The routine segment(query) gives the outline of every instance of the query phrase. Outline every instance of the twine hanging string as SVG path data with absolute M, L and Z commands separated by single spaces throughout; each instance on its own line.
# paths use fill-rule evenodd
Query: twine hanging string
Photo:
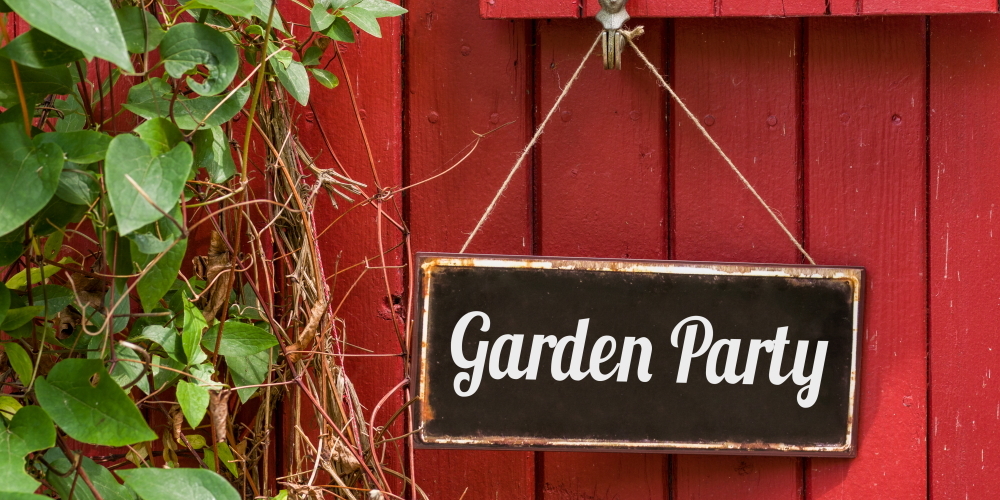
M 810 264 L 816 265 L 815 261 L 773 210 L 742 173 L 667 82 L 646 56 L 634 43 L 633 39 L 643 34 L 644 29 L 640 26 L 630 31 L 619 30 L 624 36 L 628 43 L 657 79 L 660 84 L 678 104 L 692 122 L 757 200 L 766 210 L 788 238 Z M 464 253 L 491 213 L 516 172 L 543 132 L 546 125 L 578 77 L 587 60 L 593 52 L 601 38 L 602 32 L 594 42 L 567 84 L 520 156 L 499 190 L 462 247 L 460 253 Z
M 460 253 L 464 253 L 471 242 L 491 214 L 502 195 L 508 187 L 514 176 L 521 166 L 523 162 L 542 134 L 548 122 L 579 76 L 587 61 L 594 51 L 602 36 L 603 32 L 597 36 L 564 88 L 527 145 L 523 150 L 500 188 L 461 248 Z

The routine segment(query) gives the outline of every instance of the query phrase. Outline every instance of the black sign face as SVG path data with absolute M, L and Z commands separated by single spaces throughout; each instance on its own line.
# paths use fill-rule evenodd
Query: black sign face
M 863 269 L 650 261 L 622 261 L 437 254 L 417 254 L 419 272 L 416 278 L 414 378 L 418 383 L 417 442 L 422 447 L 574 449 L 809 456 L 854 456 L 856 445 L 857 386 Z

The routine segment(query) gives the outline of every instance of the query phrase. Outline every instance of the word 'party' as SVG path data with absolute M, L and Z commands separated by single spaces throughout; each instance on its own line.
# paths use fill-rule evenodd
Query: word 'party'
M 641 382 L 648 382 L 654 376 L 649 371 L 653 345 L 647 337 L 624 337 L 619 352 L 616 338 L 609 336 L 600 336 L 591 348 L 587 369 L 583 370 L 589 319 L 579 319 L 575 335 L 558 338 L 552 335 L 533 335 L 526 368 L 521 369 L 521 355 L 525 334 L 502 334 L 493 341 L 483 340 L 478 342 L 474 359 L 467 358 L 463 348 L 466 331 L 473 320 L 479 318 L 481 322 L 480 331 L 487 332 L 490 328 L 490 316 L 480 311 L 472 311 L 461 317 L 454 327 L 451 339 L 451 354 L 454 363 L 464 371 L 455 376 L 454 389 L 457 396 L 466 397 L 476 394 L 488 363 L 489 376 L 497 381 L 503 378 L 537 380 L 543 349 L 551 349 L 551 377 L 557 381 L 569 379 L 579 381 L 589 376 L 596 381 L 605 381 L 613 378 L 618 382 L 629 382 L 634 354 L 639 353 L 634 375 Z M 797 394 L 797 402 L 803 408 L 811 408 L 818 398 L 829 341 L 818 341 L 810 373 L 806 375 L 806 364 L 810 341 L 802 340 L 797 342 L 793 367 L 790 372 L 782 374 L 781 368 L 786 346 L 791 343 L 787 338 L 788 326 L 777 328 L 774 339 L 750 339 L 746 362 L 742 373 L 736 373 L 742 339 L 719 339 L 713 343 L 714 331 L 709 319 L 699 316 L 690 316 L 678 322 L 671 332 L 670 340 L 672 347 L 681 349 L 676 383 L 688 383 L 691 361 L 707 354 L 705 376 L 710 384 L 754 384 L 760 351 L 765 351 L 771 355 L 768 377 L 770 384 L 781 385 L 791 377 L 793 383 L 801 387 Z M 724 348 L 727 352 L 721 375 L 719 371 L 719 359 Z M 509 342 L 510 346 L 506 362 L 502 359 L 504 348 Z M 564 357 L 570 348 L 568 369 L 564 370 Z M 619 360 L 613 366 L 609 366 L 617 351 Z M 699 330 L 704 331 L 699 343 Z

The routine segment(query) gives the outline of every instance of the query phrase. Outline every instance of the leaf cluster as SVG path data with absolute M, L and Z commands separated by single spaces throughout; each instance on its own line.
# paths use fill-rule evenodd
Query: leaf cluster
M 197 277 L 182 273 L 194 225 L 210 222 L 220 227 L 219 213 L 248 197 L 248 152 L 233 139 L 251 133 L 234 127 L 242 117 L 253 122 L 256 109 L 267 107 L 275 89 L 306 106 L 315 82 L 326 89 L 338 87 L 338 78 L 324 67 L 334 42 L 354 43 L 357 29 L 381 37 L 379 18 L 398 16 L 406 10 L 386 0 L 317 0 L 309 12 L 311 32 L 306 37 L 292 38 L 288 25 L 270 0 L 0 0 L 0 33 L 15 16 L 31 27 L 0 45 L 0 311 L 0 330 L 3 334 L 0 380 L 8 389 L 0 399 L 0 498 L 237 499 L 242 495 L 228 482 L 246 472 L 236 466 L 250 451 L 225 428 L 230 392 L 240 405 L 259 395 L 279 357 L 277 334 L 256 288 L 220 273 Z M 87 444 L 126 448 L 125 460 L 111 466 L 73 452 L 67 438 Z M 157 410 L 169 413 L 174 429 L 153 428 L 149 421 Z M 221 253 L 233 274 L 243 258 L 231 250 Z M 164 468 L 154 467 L 154 447 L 159 455 Z M 211 306 L 213 296 L 221 297 L 222 309 Z M 192 213 L 216 215 L 193 221 Z M 176 450 L 187 451 L 185 464 Z

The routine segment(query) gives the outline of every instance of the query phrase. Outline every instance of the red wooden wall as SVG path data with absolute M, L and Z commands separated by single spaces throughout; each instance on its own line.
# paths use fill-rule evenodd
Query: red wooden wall
M 953 0 L 789 0 L 769 2 L 634 0 L 635 13 L 705 17 L 639 20 L 647 33 L 637 41 L 746 175 L 821 265 L 864 265 L 869 272 L 862 372 L 859 457 L 851 460 L 604 453 L 417 451 L 416 479 L 432 499 L 919 499 L 1000 499 L 1000 380 L 993 382 L 991 368 L 1000 368 L 1000 288 L 996 262 L 1000 256 L 1000 170 L 1000 17 L 994 14 L 879 16 L 834 15 L 925 12 L 927 7 L 972 12 L 997 11 L 995 1 Z M 475 135 L 507 122 L 514 123 L 487 137 L 468 161 L 447 175 L 397 196 L 386 211 L 408 222 L 413 250 L 457 252 L 600 28 L 592 19 L 482 19 L 479 4 L 465 0 L 407 0 L 405 20 L 385 24 L 381 41 L 366 37 L 344 54 L 376 159 L 376 181 L 361 143 L 346 87 L 319 94 L 300 124 L 314 150 L 325 150 L 329 139 L 349 173 L 368 183 L 389 186 L 410 184 L 442 171 Z M 637 58 L 626 52 L 622 71 L 604 71 L 595 55 L 469 251 L 483 253 L 802 263 L 797 252 L 690 123 L 666 97 Z M 388 294 L 381 273 L 368 272 L 341 313 L 348 325 L 349 341 L 383 353 L 397 349 L 388 295 L 402 293 L 405 272 L 392 271 Z M 323 241 L 346 249 L 341 262 L 351 263 L 379 254 L 372 207 L 361 207 L 339 222 Z M 398 358 L 357 358 L 347 366 L 369 410 L 402 376 Z M 527 4 L 522 0 L 483 0 L 483 11 L 498 17 L 579 17 L 582 7 L 574 0 L 536 2 L 529 13 L 490 11 Z M 759 14 L 820 15 L 806 18 L 709 18 Z M 361 269 L 337 279 L 342 294 Z M 332 209 L 320 215 L 320 226 L 343 213 Z M 406 259 L 397 251 L 387 265 Z

